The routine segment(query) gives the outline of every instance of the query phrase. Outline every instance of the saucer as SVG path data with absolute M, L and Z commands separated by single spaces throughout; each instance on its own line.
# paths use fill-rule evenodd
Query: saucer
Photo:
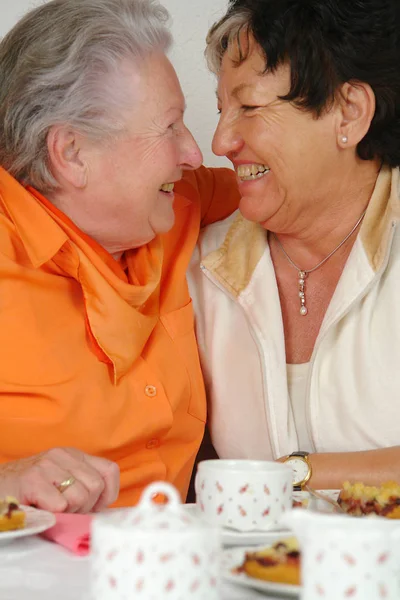
M 288 534 L 289 530 L 281 525 L 267 531 L 257 531 L 241 532 L 236 530 L 225 528 L 222 529 L 222 541 L 224 546 L 254 546 L 259 545 L 272 544 L 284 536 Z M 307 509 L 309 493 L 305 491 L 293 492 L 293 500 L 302 503 L 305 509 Z M 201 513 L 196 504 L 184 504 L 185 509 L 189 514 L 198 518 L 202 518 Z M 340 490 L 317 490 L 329 497 L 336 500 Z
M 272 530 L 264 532 L 257 531 L 241 532 L 232 529 L 224 528 L 222 530 L 222 542 L 224 546 L 249 546 L 267 544 L 271 544 L 279 540 L 283 535 L 287 534 L 288 530 L 281 527 L 278 529 L 276 528 Z M 199 518 L 203 518 L 196 504 L 187 504 L 183 507 L 190 515 Z

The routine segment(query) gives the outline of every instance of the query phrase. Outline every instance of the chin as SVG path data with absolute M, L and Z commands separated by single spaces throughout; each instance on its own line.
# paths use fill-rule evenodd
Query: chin
M 257 223 L 262 224 L 263 226 L 276 216 L 282 205 L 281 203 L 274 202 L 273 198 L 263 195 L 259 195 L 255 196 L 243 196 L 240 201 L 239 205 L 239 209 L 243 217 L 248 220 Z
M 256 197 L 243 196 L 240 201 L 239 205 L 239 209 L 243 217 L 248 220 L 254 222 L 260 222 L 265 220 L 266 213 L 264 204 L 266 198 Z

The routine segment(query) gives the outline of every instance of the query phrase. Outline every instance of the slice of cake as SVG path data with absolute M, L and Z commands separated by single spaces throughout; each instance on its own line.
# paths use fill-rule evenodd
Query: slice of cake
M 352 484 L 349 482 L 345 482 L 338 498 L 338 502 L 346 513 L 357 516 L 373 514 L 390 518 L 396 519 L 400 518 L 400 485 L 393 481 L 389 481 L 379 486 L 367 486 L 359 482 Z
M 24 528 L 26 520 L 26 514 L 21 508 L 17 499 L 8 495 L 5 499 L 0 499 L 0 532 L 4 532 Z
M 246 553 L 245 559 L 243 563 L 236 571 L 243 572 L 251 577 L 267 581 L 296 585 L 300 585 L 300 553 L 297 539 L 293 537 L 275 543 L 273 546 L 262 550 Z

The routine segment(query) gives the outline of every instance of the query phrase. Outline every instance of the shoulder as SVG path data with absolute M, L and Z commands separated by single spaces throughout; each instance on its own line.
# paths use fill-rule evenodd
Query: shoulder
M 223 245 L 227 236 L 233 225 L 236 222 L 240 219 L 240 212 L 237 210 L 227 218 L 207 226 L 201 229 L 197 245 L 199 256 L 203 258 Z
M 239 211 L 235 211 L 233 214 L 223 220 L 207 226 L 202 229 L 193 253 L 191 259 L 187 273 L 187 277 L 193 301 L 203 287 L 208 285 L 208 279 L 202 276 L 201 265 L 202 261 L 208 256 L 222 247 L 232 227 L 237 220 L 241 218 Z
M 16 266 L 24 266 L 30 264 L 30 262 L 27 255 L 22 241 L 14 224 L 0 207 L 0 264 L 7 263 L 10 267 L 13 263 Z

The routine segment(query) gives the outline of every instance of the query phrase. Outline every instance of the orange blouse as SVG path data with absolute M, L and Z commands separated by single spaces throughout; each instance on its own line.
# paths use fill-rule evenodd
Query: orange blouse
M 167 480 L 176 485 L 185 499 L 195 457 L 203 435 L 206 412 L 206 402 L 194 331 L 194 316 L 185 276 L 186 271 L 201 225 L 226 217 L 236 208 L 239 200 L 234 173 L 226 169 L 202 169 L 188 173 L 176 187 L 176 223 L 171 231 L 139 249 L 126 252 L 122 266 L 35 190 L 23 187 L 4 170 L 0 171 L 0 462 L 18 459 L 58 446 L 68 446 L 118 462 L 121 472 L 121 491 L 116 506 L 135 505 L 144 486 L 155 480 Z

